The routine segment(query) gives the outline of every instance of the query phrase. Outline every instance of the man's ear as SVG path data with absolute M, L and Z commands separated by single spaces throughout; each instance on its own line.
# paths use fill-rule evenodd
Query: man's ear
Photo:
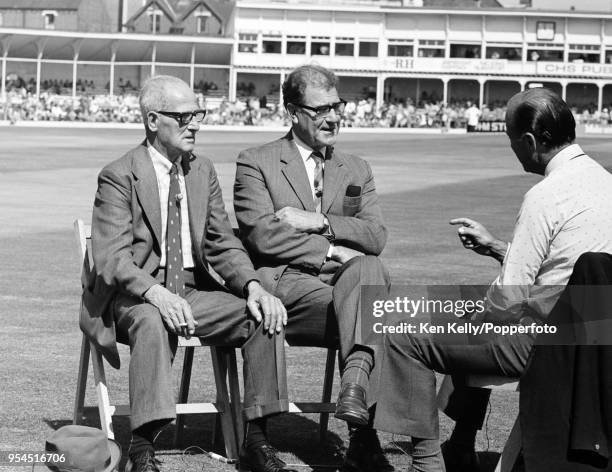
M 296 111 L 295 106 L 289 103 L 286 107 L 286 110 L 293 124 L 297 124 L 298 120 L 296 115 Z
M 159 116 L 156 112 L 150 111 L 149 111 L 146 118 L 147 122 L 147 126 L 150 131 L 155 132 L 158 130 L 158 126 Z
M 532 155 L 536 153 L 539 150 L 538 141 L 532 133 L 527 132 L 521 138 L 530 151 Z

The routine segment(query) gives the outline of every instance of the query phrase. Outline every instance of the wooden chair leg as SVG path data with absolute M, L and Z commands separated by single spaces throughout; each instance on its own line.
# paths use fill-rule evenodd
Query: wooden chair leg
M 228 370 L 227 359 L 223 352 L 222 348 L 211 347 L 211 355 L 216 385 L 218 402 L 217 402 L 220 412 L 221 423 L 222 427 L 227 460 L 236 460 L 238 457 L 238 452 L 235 440 L 236 437 L 227 384 L 227 374 Z
M 516 463 L 521 450 L 521 435 L 519 418 L 517 417 L 514 424 L 495 469 L 495 472 L 511 472 Z
M 75 399 L 73 418 L 73 424 L 78 425 L 82 424 L 83 419 L 85 395 L 86 391 L 90 352 L 90 348 L 89 341 L 84 334 L 82 335 L 82 339 L 78 372 L 77 385 Z
M 241 396 L 240 391 L 237 367 L 236 352 L 235 348 L 228 348 L 227 352 L 228 364 L 228 374 L 230 399 L 235 429 L 235 442 L 239 451 L 240 447 L 244 438 L 244 426 L 242 414 Z
M 183 363 L 181 380 L 179 388 L 178 399 L 177 403 L 187 403 L 189 392 L 194 353 L 194 347 L 186 347 L 185 350 Z M 181 441 L 185 418 L 184 415 L 177 415 L 174 439 L 174 446 L 178 447 Z
M 97 350 L 94 346 L 90 344 L 91 357 L 93 366 L 94 376 L 98 401 L 98 407 L 101 426 L 106 435 L 110 439 L 114 439 L 114 434 L 112 422 L 112 417 L 115 409 L 110 404 L 106 379 L 105 375 L 102 355 Z
M 327 357 L 324 377 L 322 397 L 321 403 L 329 403 L 331 399 L 331 395 L 333 386 L 335 363 L 336 350 L 331 348 L 327 350 Z M 319 435 L 321 444 L 325 442 L 327 433 L 329 417 L 329 413 L 325 412 L 320 413 L 319 428 Z

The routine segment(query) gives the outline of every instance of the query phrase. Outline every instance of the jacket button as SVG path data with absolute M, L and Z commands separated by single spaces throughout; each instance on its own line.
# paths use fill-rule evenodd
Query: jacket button
M 279 280 L 279 275 L 277 274 L 275 274 L 273 278 L 275 281 Z

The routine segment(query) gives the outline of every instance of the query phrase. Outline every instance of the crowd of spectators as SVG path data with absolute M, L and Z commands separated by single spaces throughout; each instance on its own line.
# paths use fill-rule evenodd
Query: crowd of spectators
M 73 88 L 70 82 L 44 81 L 41 85 L 41 94 L 37 99 L 30 83 L 18 78 L 7 90 L 6 102 L 0 103 L 1 118 L 14 122 L 23 121 L 66 121 L 140 123 L 141 117 L 136 92 L 129 82 L 119 81 L 118 94 L 111 96 L 107 93 L 81 93 L 75 99 L 69 94 L 59 94 L 57 88 Z M 368 98 L 350 100 L 345 108 L 344 125 L 348 127 L 417 128 L 439 128 L 446 129 L 466 127 L 466 111 L 470 105 L 470 99 L 459 100 L 445 105 L 434 96 L 426 97 L 417 104 L 412 99 L 388 101 L 378 108 L 370 93 Z M 206 91 L 217 90 L 215 83 L 203 82 L 196 87 L 201 106 L 207 108 L 208 112 L 204 123 L 218 125 L 271 126 L 287 126 L 289 122 L 283 107 L 265 96 L 259 97 L 244 96 L 249 84 L 241 84 L 241 96 L 233 103 L 222 97 L 207 101 L 204 97 Z M 577 122 L 588 124 L 611 124 L 612 115 L 607 107 L 597 113 L 595 103 L 585 106 L 574 105 L 573 109 Z M 480 121 L 503 121 L 505 116 L 505 102 L 494 102 L 481 109 Z M 92 82 L 78 80 L 77 91 L 86 92 L 94 87 Z

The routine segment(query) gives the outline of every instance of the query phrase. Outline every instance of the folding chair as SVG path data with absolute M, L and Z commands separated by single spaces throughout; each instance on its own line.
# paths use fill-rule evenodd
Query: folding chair
M 199 338 L 188 339 L 179 336 L 178 346 L 186 348 L 176 410 L 177 418 L 176 423 L 175 444 L 179 443 L 184 424 L 184 414 L 216 413 L 220 422 L 224 440 L 226 457 L 221 460 L 234 463 L 238 457 L 238 446 L 242 437 L 237 431 L 235 415 L 239 414 L 240 396 L 235 352 L 235 348 L 210 347 L 211 355 L 216 387 L 216 401 L 212 403 L 187 403 L 195 347 L 204 346 Z M 129 405 L 114 405 L 110 402 L 104 367 L 103 358 L 94 345 L 83 335 L 81 349 L 73 420 L 74 424 L 80 424 L 83 419 L 84 403 L 90 355 L 92 362 L 97 395 L 98 409 L 102 427 L 108 438 L 114 439 L 112 416 L 130 416 Z M 93 266 L 93 259 L 91 253 L 91 228 L 78 218 L 74 224 L 82 270 L 89 271 Z
M 513 424 L 511 431 L 502 451 L 501 455 L 496 465 L 495 472 L 511 472 L 517 461 L 521 448 L 521 437 L 519 416 L 517 416 Z M 467 377 L 466 382 L 467 386 L 494 390 L 519 391 L 519 383 L 518 379 L 509 377 L 499 376 L 472 375 Z M 452 378 L 447 375 L 444 379 L 437 394 L 438 408 L 443 409 L 447 402 L 449 396 L 452 391 Z

